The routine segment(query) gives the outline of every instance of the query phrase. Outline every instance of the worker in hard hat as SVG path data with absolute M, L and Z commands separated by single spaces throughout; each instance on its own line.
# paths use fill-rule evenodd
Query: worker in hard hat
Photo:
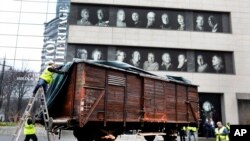
M 56 73 L 60 74 L 64 74 L 67 72 L 61 71 L 59 70 L 64 66 L 56 67 L 54 61 L 50 60 L 47 64 L 49 66 L 47 66 L 39 77 L 39 79 L 36 86 L 33 91 L 33 96 L 37 95 L 36 94 L 36 93 L 41 86 L 43 87 L 44 93 L 46 96 L 46 93 L 49 83 L 50 85 L 53 79 L 53 74 Z
M 24 127 L 24 133 L 25 137 L 24 141 L 29 141 L 31 138 L 33 141 L 37 141 L 38 140 L 36 134 L 36 130 L 34 124 L 34 123 L 30 117 L 26 120 Z

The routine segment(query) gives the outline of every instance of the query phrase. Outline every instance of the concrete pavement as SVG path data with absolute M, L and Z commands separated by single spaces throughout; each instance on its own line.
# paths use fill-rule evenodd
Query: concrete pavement
M 0 141 L 10 141 L 14 132 L 16 128 L 17 127 L 0 127 Z M 73 131 L 69 130 L 62 130 L 61 137 L 59 140 L 59 136 L 54 136 L 55 141 L 77 141 L 75 137 L 73 135 Z M 36 134 L 38 137 L 39 141 L 47 141 L 47 134 L 43 127 L 36 127 L 37 132 Z M 205 137 L 198 137 L 198 140 L 195 141 L 215 141 L 215 138 L 211 138 L 207 140 Z M 23 141 L 24 139 L 23 133 L 22 131 L 19 141 Z M 179 137 L 178 136 L 177 141 L 180 141 Z M 188 138 L 186 137 L 185 141 L 188 141 Z
M 0 140 L 3 141 L 11 141 L 12 137 L 13 133 L 14 134 L 16 127 L 0 127 Z M 60 140 L 58 135 L 53 136 L 53 137 L 55 140 L 56 141 L 77 141 L 75 137 L 73 135 L 73 131 L 69 130 L 62 130 Z M 47 133 L 44 129 L 44 127 L 36 127 L 36 132 L 37 130 L 36 134 L 38 138 L 39 141 L 48 141 L 47 137 Z M 18 141 L 23 141 L 24 139 L 23 131 L 22 130 L 20 137 Z
M 195 141 L 216 141 L 216 139 L 215 138 L 211 138 L 207 139 L 206 137 L 197 137 L 199 138 Z M 185 139 L 185 141 L 189 141 L 187 136 Z M 180 138 L 178 136 L 177 141 L 180 141 Z M 191 140 L 192 141 L 194 141 L 192 137 Z

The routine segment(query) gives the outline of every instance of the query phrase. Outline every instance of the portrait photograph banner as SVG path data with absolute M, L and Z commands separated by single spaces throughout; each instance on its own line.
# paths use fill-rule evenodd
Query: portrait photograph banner
M 229 12 L 203 11 L 179 9 L 165 8 L 140 7 L 124 6 L 107 5 L 81 4 L 74 3 L 71 6 L 72 11 L 70 15 L 70 25 L 89 26 L 105 26 L 127 28 L 146 28 L 151 29 L 174 30 L 199 31 L 203 32 L 226 33 L 231 33 L 230 14 Z
M 114 61 L 114 60 L 130 64 L 130 65 L 149 71 L 175 71 L 188 72 L 207 73 L 230 74 L 234 74 L 233 52 L 215 51 L 190 50 L 180 49 L 143 47 L 120 46 L 98 45 L 69 44 L 67 57 L 69 61 L 73 58 L 77 58 L 91 60 L 107 60 Z

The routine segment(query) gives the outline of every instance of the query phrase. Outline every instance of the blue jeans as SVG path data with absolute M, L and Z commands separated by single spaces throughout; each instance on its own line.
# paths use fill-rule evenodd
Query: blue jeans
M 189 134 L 188 138 L 189 136 L 189 141 L 191 141 L 191 136 L 193 136 L 194 140 L 195 141 L 196 141 L 195 133 L 191 131 L 191 133 L 189 130 Z
M 41 86 L 43 87 L 44 93 L 46 96 L 46 90 L 47 92 L 48 85 L 46 81 L 40 78 L 39 79 L 36 86 L 33 91 L 33 96 L 37 95 L 36 94 L 36 93 Z

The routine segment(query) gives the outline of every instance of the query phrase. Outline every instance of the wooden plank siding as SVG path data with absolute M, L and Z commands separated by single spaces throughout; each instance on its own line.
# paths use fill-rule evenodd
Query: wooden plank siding
M 199 119 L 200 119 L 199 109 L 199 105 L 198 100 L 199 102 L 197 87 L 195 87 L 189 86 L 187 92 L 188 90 L 188 103 L 189 101 L 191 105 L 188 106 L 188 121 L 195 121 Z M 195 113 L 195 115 L 196 119 L 195 119 L 193 114 L 192 111 L 192 109 Z
M 164 86 L 166 87 L 164 87 L 165 91 L 166 103 L 166 111 L 167 121 L 171 122 L 175 122 L 177 117 L 176 114 L 176 92 L 175 85 L 174 83 L 170 83 L 166 82 Z
M 186 86 L 181 85 L 177 85 L 177 93 L 176 91 L 177 95 L 176 100 L 177 100 L 176 102 L 177 108 L 176 106 L 177 114 L 177 121 L 180 122 L 186 122 L 187 120 L 187 103 L 186 105 L 187 97 L 187 91 Z

